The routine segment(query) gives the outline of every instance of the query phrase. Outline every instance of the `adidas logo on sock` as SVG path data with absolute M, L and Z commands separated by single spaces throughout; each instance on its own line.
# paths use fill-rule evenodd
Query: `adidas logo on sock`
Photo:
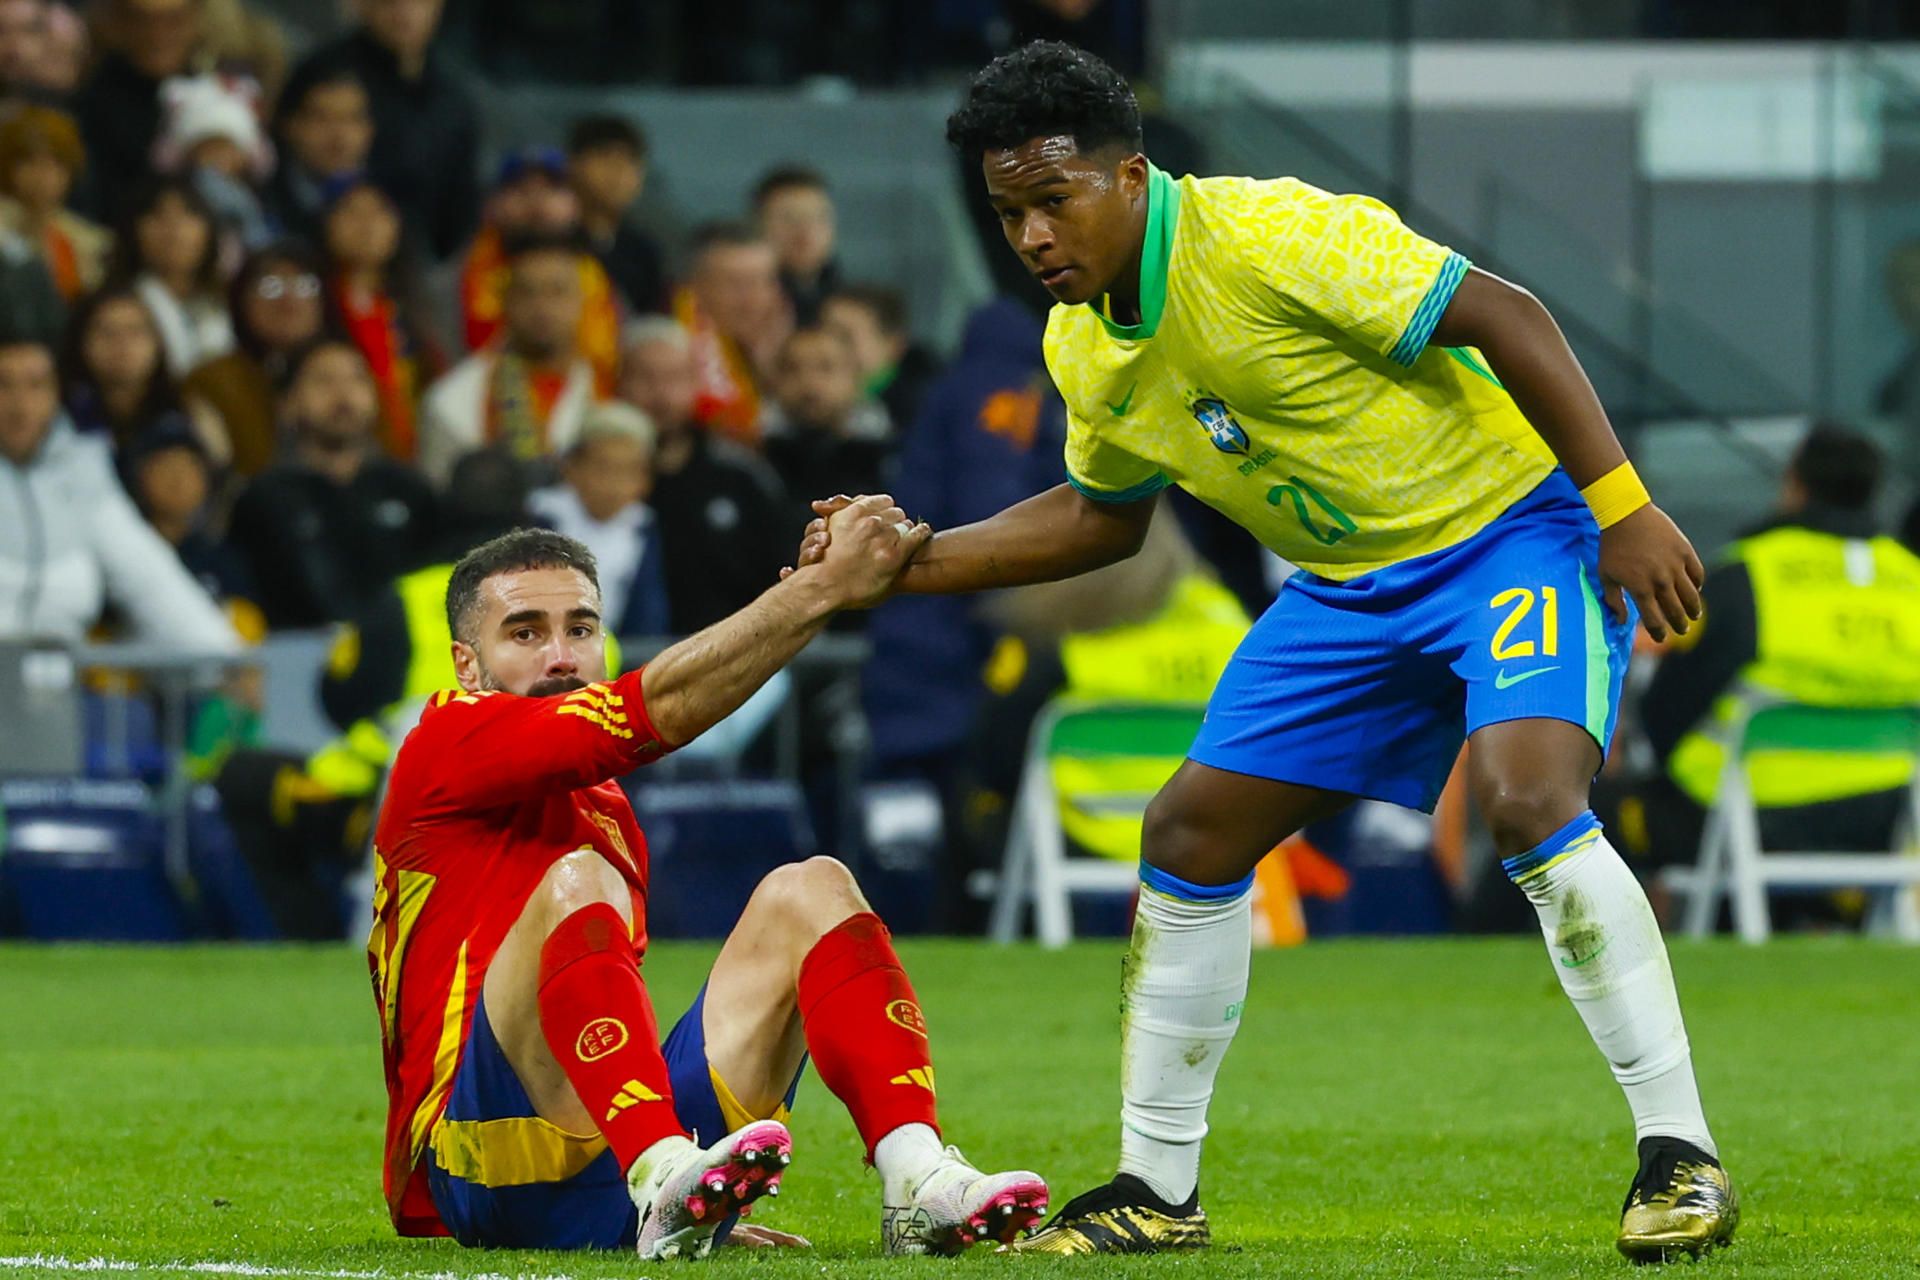
M 915 1068 L 891 1079 L 890 1084 L 922 1087 L 931 1093 L 935 1092 L 933 1067 L 929 1066 L 922 1068 Z
M 661 1096 L 636 1080 L 628 1080 L 614 1097 L 610 1106 L 604 1117 L 604 1121 L 612 1122 L 622 1111 L 645 1102 L 658 1102 L 662 1100 Z

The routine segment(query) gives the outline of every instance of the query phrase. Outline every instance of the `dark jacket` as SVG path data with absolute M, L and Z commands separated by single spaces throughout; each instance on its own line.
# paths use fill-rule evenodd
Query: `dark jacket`
M 802 537 L 802 528 L 790 528 L 784 517 L 786 497 L 779 480 L 762 460 L 734 446 L 700 433 L 687 463 L 676 473 L 659 472 L 649 501 L 658 521 L 673 633 L 689 635 L 744 607 L 776 581 L 780 567 L 791 563 Z
M 74 99 L 73 110 L 86 150 L 87 167 L 72 202 L 77 210 L 109 226 L 116 226 L 140 184 L 140 176 L 151 171 L 151 152 L 163 113 L 159 99 L 160 83 L 145 76 L 120 54 L 106 54 Z
M 318 66 L 342 66 L 354 72 L 367 88 L 376 131 L 367 169 L 374 181 L 394 199 L 417 243 L 427 246 L 436 258 L 445 259 L 462 249 L 477 225 L 482 201 L 479 183 L 479 119 L 473 92 L 436 51 L 430 52 L 423 74 L 416 80 L 405 80 L 393 55 L 358 28 L 345 37 L 314 52 L 296 75 Z
M 927 392 L 921 412 L 906 433 L 889 490 L 910 517 L 945 529 L 980 520 L 1064 481 L 1065 410 L 1046 373 L 1042 351 L 1043 321 L 1032 308 L 1004 296 L 983 306 L 969 320 L 959 355 Z M 875 653 L 863 671 L 863 697 L 872 729 L 875 760 L 881 765 L 958 749 L 972 727 L 983 691 L 980 673 L 995 639 L 964 596 L 900 596 L 874 610 L 868 632 Z
M 252 573 L 260 606 L 271 628 L 313 627 L 347 617 L 399 575 L 421 564 L 433 539 L 434 505 L 431 489 L 417 473 L 377 455 L 368 459 L 352 482 L 344 487 L 294 462 L 275 465 L 248 484 L 233 509 L 228 538 Z
M 634 314 L 665 313 L 670 306 L 669 283 L 661 250 L 652 238 L 623 221 L 610 242 L 593 244 L 595 252 L 629 312 Z

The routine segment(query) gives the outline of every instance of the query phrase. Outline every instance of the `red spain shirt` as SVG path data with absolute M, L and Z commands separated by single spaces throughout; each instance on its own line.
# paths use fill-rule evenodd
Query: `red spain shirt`
M 375 839 L 375 919 L 367 947 L 389 1096 L 383 1183 L 395 1226 L 402 1236 L 446 1234 L 428 1193 L 423 1158 L 434 1126 L 443 1113 L 487 967 L 539 881 L 556 860 L 579 849 L 594 849 L 623 872 L 633 895 L 636 951 L 645 951 L 646 846 L 629 802 L 615 779 L 667 751 L 646 716 L 639 672 L 547 699 L 452 691 L 436 695 L 396 755 Z

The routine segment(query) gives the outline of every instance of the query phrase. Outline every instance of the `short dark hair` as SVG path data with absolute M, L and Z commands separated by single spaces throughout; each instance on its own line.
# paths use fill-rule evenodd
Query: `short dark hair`
M 904 336 L 909 328 L 909 313 L 905 297 L 900 291 L 887 286 L 875 284 L 849 284 L 834 290 L 824 301 L 842 300 L 863 307 L 871 313 L 882 331 L 890 336 Z
M 782 192 L 793 189 L 828 191 L 829 187 L 824 177 L 816 170 L 801 165 L 781 165 L 770 170 L 757 181 L 752 194 L 752 206 L 756 211 L 761 210 L 772 197 Z
M 573 569 L 579 571 L 598 592 L 597 562 L 591 551 L 579 541 L 548 529 L 520 528 L 494 538 L 468 551 L 457 563 L 449 579 L 446 602 L 448 624 L 453 637 L 472 645 L 470 629 L 483 585 L 490 578 L 503 573 L 542 569 Z
M 765 237 L 753 226 L 738 221 L 721 220 L 706 222 L 695 228 L 689 239 L 689 250 L 692 257 L 697 259 L 713 248 L 759 245 L 766 243 Z
M 1834 422 L 1817 422 L 1797 448 L 1790 464 L 1790 472 L 1801 483 L 1813 503 L 1846 511 L 1861 511 L 1869 507 L 1875 498 L 1884 472 L 1884 459 L 1881 449 L 1869 437 Z
M 581 117 L 574 122 L 569 133 L 566 150 L 569 157 L 577 157 L 587 152 L 616 147 L 629 151 L 637 161 L 646 161 L 650 153 L 649 142 L 643 130 L 628 118 L 612 114 L 597 114 Z
M 1114 145 L 1138 152 L 1143 147 L 1140 108 L 1127 80 L 1100 58 L 1062 41 L 1036 41 L 996 58 L 973 77 L 962 103 L 947 120 L 947 141 L 975 165 L 988 150 L 1009 150 L 1036 138 L 1071 135 L 1082 154 Z
M 292 350 L 284 359 L 275 387 L 276 394 L 283 397 L 289 394 L 309 363 L 321 353 L 333 350 L 346 350 L 360 360 L 371 376 L 371 368 L 359 346 L 351 339 L 341 334 L 323 330 L 320 334 Z
M 578 258 L 589 252 L 587 245 L 579 230 L 524 231 L 507 237 L 503 245 L 503 254 L 510 267 L 526 256 L 539 253 L 565 254 Z
M 273 115 L 273 125 L 276 132 L 283 130 L 288 120 L 303 109 L 314 94 L 324 89 L 347 86 L 360 89 L 364 96 L 368 92 L 366 82 L 356 71 L 346 64 L 323 59 L 306 62 L 295 70 L 282 91 Z

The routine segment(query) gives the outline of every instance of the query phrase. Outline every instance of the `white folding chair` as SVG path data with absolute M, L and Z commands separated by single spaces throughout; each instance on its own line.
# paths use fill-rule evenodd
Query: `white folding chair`
M 996 942 L 1012 942 L 1021 935 L 1026 906 L 1033 906 L 1036 938 L 1047 947 L 1065 946 L 1073 937 L 1071 895 L 1077 891 L 1130 892 L 1138 883 L 1136 860 L 1070 854 L 1061 814 L 1063 803 L 1094 819 L 1129 819 L 1136 829 L 1158 784 L 1179 767 L 1198 729 L 1205 708 L 1188 704 L 1123 703 L 1057 698 L 1044 708 L 1033 724 L 990 924 L 990 935 Z M 1063 791 L 1056 783 L 1056 762 L 1068 757 L 1114 765 L 1135 785 L 1152 774 L 1153 784 Z
M 1902 811 L 1885 853 L 1764 849 L 1748 769 L 1750 757 L 1761 750 L 1817 754 L 1881 752 L 1920 756 L 1920 708 L 1841 709 L 1782 702 L 1745 694 L 1741 714 L 1726 727 L 1728 748 L 1714 803 L 1708 814 L 1695 867 L 1668 873 L 1667 884 L 1687 896 L 1686 929 L 1695 938 L 1712 933 L 1722 899 L 1731 896 L 1735 928 L 1744 942 L 1761 943 L 1771 936 L 1769 893 L 1777 889 L 1865 889 L 1876 895 L 1869 925 L 1913 944 L 1920 940 L 1920 771 L 1909 778 Z

